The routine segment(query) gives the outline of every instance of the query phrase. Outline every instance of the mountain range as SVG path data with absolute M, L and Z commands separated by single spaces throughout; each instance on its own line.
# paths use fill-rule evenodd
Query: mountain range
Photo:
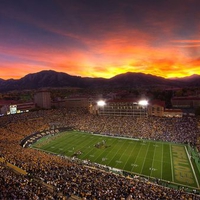
M 101 78 L 94 78 L 75 76 L 70 75 L 66 73 L 49 70 L 45 70 L 43 71 L 27 75 L 19 79 L 7 79 L 9 80 L 0 79 L 0 92 L 5 92 L 14 90 L 37 89 L 55 87 L 72 87 L 97 89 L 99 88 L 103 89 L 104 88 L 134 88 L 132 87 L 139 88 L 146 88 L 159 87 L 163 88 L 184 87 L 200 87 L 200 75 L 193 75 L 188 77 L 182 78 L 170 79 L 166 79 L 162 77 L 155 76 L 148 74 L 128 72 L 124 74 L 120 74 L 109 79 Z

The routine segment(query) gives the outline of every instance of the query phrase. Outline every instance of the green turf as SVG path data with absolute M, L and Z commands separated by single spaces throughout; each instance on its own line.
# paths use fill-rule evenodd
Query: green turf
M 75 131 L 68 131 L 53 137 L 47 137 L 43 138 L 33 145 L 32 147 L 41 149 L 50 152 L 71 157 L 75 155 L 79 151 L 81 151 L 81 155 L 76 155 L 79 159 L 86 160 L 119 169 L 135 174 L 139 174 L 147 177 L 151 177 L 176 183 L 182 185 L 197 188 L 199 187 L 198 178 L 200 174 L 192 164 L 188 158 L 187 150 L 184 145 L 144 140 L 138 140 L 123 138 L 116 138 L 107 136 L 88 134 L 90 133 L 83 133 Z M 106 142 L 102 146 L 103 140 Z M 101 144 L 97 147 L 94 146 L 99 144 Z

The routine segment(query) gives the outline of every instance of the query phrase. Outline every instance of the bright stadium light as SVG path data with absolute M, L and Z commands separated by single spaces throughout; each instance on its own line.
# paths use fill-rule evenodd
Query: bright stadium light
M 147 106 L 148 105 L 148 101 L 146 100 L 141 100 L 137 103 L 142 106 Z
M 97 103 L 97 105 L 101 107 L 105 106 L 105 101 L 101 100 L 100 99 Z

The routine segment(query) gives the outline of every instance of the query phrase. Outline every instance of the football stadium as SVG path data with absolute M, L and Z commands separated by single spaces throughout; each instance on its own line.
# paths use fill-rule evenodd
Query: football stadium
M 83 110 L 70 111 L 63 109 L 56 109 L 52 110 L 43 110 L 15 115 L 2 116 L 1 121 L 1 135 L 0 184 L 1 190 L 0 195 L 0 199 L 121 199 L 199 199 L 200 190 L 199 186 L 200 182 L 200 163 L 198 151 L 199 146 L 196 143 L 199 132 L 198 126 L 199 122 L 197 118 L 193 117 L 172 118 L 160 117 L 143 117 L 137 118 L 128 116 L 117 116 L 93 115 Z

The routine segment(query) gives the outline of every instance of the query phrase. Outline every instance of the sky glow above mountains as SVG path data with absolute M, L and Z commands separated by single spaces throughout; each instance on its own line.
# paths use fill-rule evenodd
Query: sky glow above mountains
M 35 73 L 44 70 L 53 70 L 83 77 L 100 77 L 109 78 L 121 73 L 130 72 L 140 72 L 159 76 L 167 78 L 189 76 L 193 74 L 200 74 L 200 0 L 194 0 L 100 0 L 34 0 L 30 1 L 22 0 L 1 0 L 0 5 L 0 78 L 7 79 L 11 78 L 18 79 L 30 73 Z

